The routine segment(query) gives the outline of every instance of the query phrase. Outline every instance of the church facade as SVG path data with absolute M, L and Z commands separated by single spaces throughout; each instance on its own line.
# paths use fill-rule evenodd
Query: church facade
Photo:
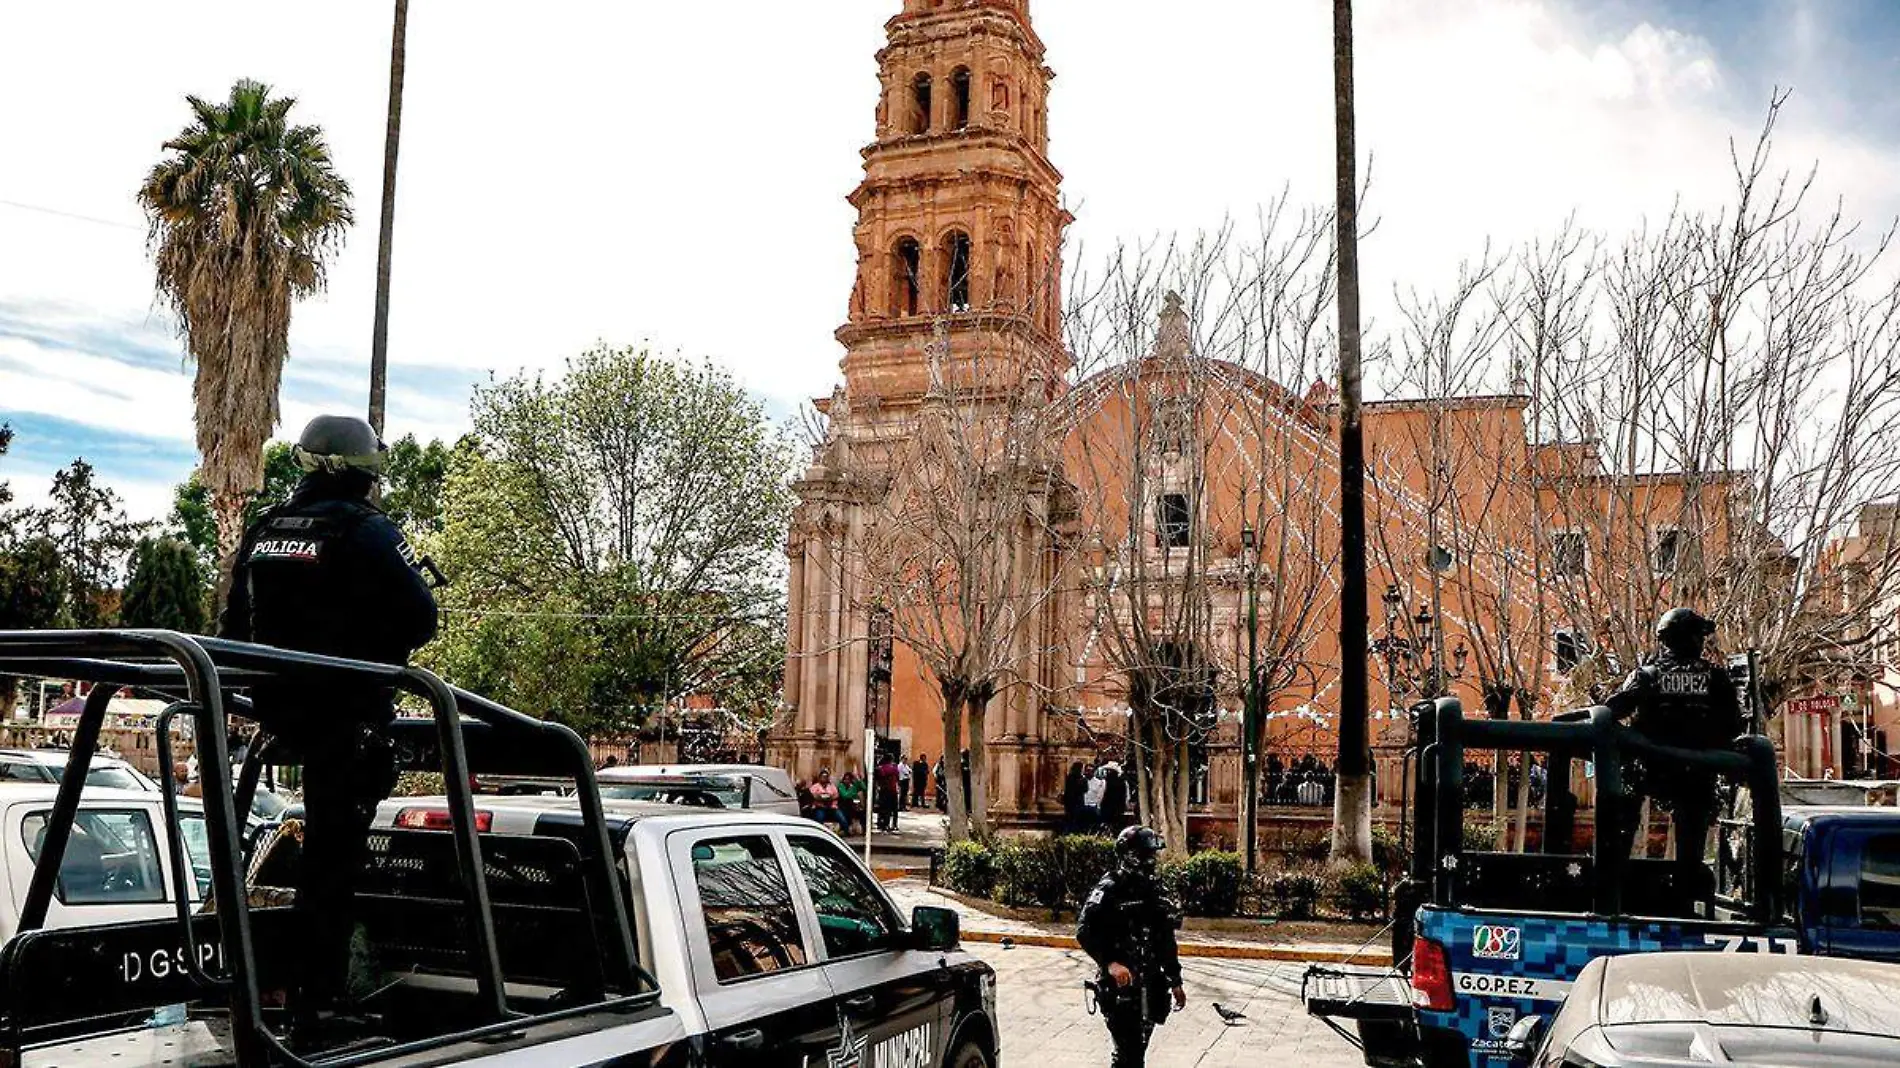
M 827 434 L 795 488 L 800 500 L 788 539 L 788 626 L 783 708 L 768 740 L 768 758 L 802 777 L 864 765 L 867 727 L 905 756 L 941 757 L 943 692 L 917 649 L 893 638 L 874 575 L 884 497 L 914 473 L 921 440 L 943 432 L 946 408 L 978 413 L 967 434 L 1055 405 L 1066 415 L 1046 425 L 1053 478 L 1019 502 L 1029 520 L 1002 533 L 1016 586 L 996 610 L 1017 613 L 1008 678 L 992 699 L 976 756 L 988 769 L 987 815 L 998 826 L 1046 826 L 1059 817 L 1063 773 L 1076 761 L 1123 757 L 1138 727 L 1130 705 L 1153 697 L 1140 661 L 1205 680 L 1183 781 L 1193 817 L 1231 830 L 1243 779 L 1240 740 L 1249 671 L 1264 679 L 1263 655 L 1276 665 L 1257 717 L 1263 767 L 1326 760 L 1334 749 L 1338 664 L 1336 409 L 1324 384 L 1287 383 L 1195 351 L 1188 308 L 1172 293 L 1148 308 L 1139 352 L 1119 365 L 1079 374 L 1064 339 L 1062 176 L 1049 157 L 1050 70 L 1026 0 L 904 0 L 880 53 L 876 137 L 864 150 L 864 178 L 855 191 L 857 270 L 839 340 L 842 380 L 819 406 Z M 1631 556 L 1592 524 L 1599 461 L 1589 440 L 1536 445 L 1530 399 L 1515 388 L 1500 396 L 1369 404 L 1371 583 L 1373 736 L 1383 796 L 1396 803 L 1406 701 L 1440 690 L 1517 715 L 1586 687 L 1577 663 L 1609 639 L 1570 628 L 1557 588 Z M 1656 476 L 1642 490 L 1642 515 L 1677 515 L 1724 490 L 1719 481 L 1684 486 Z

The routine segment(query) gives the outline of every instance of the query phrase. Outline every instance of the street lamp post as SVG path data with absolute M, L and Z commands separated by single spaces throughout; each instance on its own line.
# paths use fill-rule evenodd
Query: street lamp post
M 1244 868 L 1248 875 L 1254 874 L 1256 864 L 1257 820 L 1259 785 L 1258 769 L 1259 677 L 1257 658 L 1258 607 L 1257 603 L 1258 559 L 1255 530 L 1244 526 L 1241 532 L 1242 549 L 1247 561 L 1247 677 L 1242 722 L 1244 779 L 1241 809 Z

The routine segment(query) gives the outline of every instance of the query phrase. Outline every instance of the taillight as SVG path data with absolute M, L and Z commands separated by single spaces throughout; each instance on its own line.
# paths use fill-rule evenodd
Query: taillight
M 1447 951 L 1440 943 L 1419 936 L 1414 942 L 1411 977 L 1414 1007 L 1429 1011 L 1447 1012 L 1455 1009 L 1455 1001 Z
M 408 807 L 398 811 L 394 823 L 397 828 L 432 830 L 451 830 L 453 826 L 449 810 L 445 808 Z M 474 813 L 476 831 L 487 833 L 492 827 L 492 812 L 477 809 Z

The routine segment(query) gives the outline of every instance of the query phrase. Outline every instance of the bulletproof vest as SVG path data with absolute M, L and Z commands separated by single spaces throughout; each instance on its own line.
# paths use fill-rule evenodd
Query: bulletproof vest
M 1732 702 L 1724 702 L 1719 688 L 1731 685 L 1724 671 L 1702 658 L 1685 659 L 1667 653 L 1650 668 L 1644 703 L 1631 722 L 1634 728 L 1658 743 L 1687 748 L 1723 748 L 1730 742 L 1736 727 L 1725 710 Z
M 260 643 L 314 653 L 392 663 L 404 661 L 411 650 L 379 647 L 381 629 L 373 622 L 384 594 L 371 581 L 355 537 L 359 526 L 380 514 L 365 501 L 326 498 L 294 499 L 260 519 L 246 557 L 253 638 Z

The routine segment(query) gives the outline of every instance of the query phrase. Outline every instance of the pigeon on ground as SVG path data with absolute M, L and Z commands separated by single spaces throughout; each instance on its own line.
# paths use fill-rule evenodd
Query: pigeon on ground
M 1212 1006 L 1215 1011 L 1227 1026 L 1237 1026 L 1239 1022 L 1247 1018 L 1244 1013 L 1226 1007 L 1215 1001 Z
M 1014 939 L 1008 936 L 1003 936 L 1000 940 L 1001 947 L 1006 951 L 1014 948 L 1015 944 Z

